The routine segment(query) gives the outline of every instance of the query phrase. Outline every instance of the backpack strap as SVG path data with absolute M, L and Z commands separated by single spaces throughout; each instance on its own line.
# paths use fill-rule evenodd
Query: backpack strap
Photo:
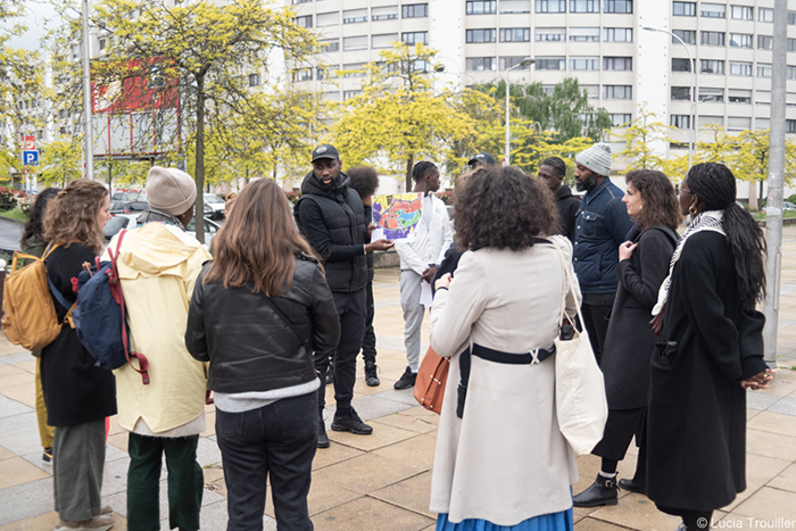
M 77 300 L 70 305 L 68 301 L 63 296 L 55 287 L 46 271 L 46 262 L 45 265 L 45 275 L 47 279 L 50 290 L 55 299 L 66 309 L 68 310 L 62 322 L 62 325 L 69 324 L 72 329 L 75 329 L 74 321 L 72 318 L 72 314 L 77 305 Z M 57 244 L 49 243 L 45 251 L 40 259 L 43 263 L 55 249 L 60 246 Z

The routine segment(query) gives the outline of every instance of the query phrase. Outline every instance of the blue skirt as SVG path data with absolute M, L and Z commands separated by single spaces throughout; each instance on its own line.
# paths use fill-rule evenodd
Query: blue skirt
M 572 531 L 573 527 L 573 513 L 572 508 L 561 512 L 541 515 L 533 517 L 512 526 L 504 526 L 496 525 L 488 521 L 479 519 L 466 519 L 459 523 L 453 523 L 448 521 L 448 515 L 441 512 L 438 516 L 436 531 Z

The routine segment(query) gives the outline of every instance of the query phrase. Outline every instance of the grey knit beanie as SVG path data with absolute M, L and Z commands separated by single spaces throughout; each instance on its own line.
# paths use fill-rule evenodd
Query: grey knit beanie
M 165 168 L 153 165 L 148 174 L 146 189 L 148 202 L 151 208 L 167 212 L 177 216 L 184 214 L 195 204 L 197 192 L 195 181 L 191 176 L 184 172 L 174 168 Z
M 600 142 L 585 150 L 576 157 L 576 162 L 585 166 L 595 174 L 603 176 L 609 176 L 612 162 L 612 153 L 610 145 L 604 142 Z

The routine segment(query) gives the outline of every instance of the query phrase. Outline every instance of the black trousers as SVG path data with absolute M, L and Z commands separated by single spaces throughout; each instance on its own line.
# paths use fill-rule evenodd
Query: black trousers
M 362 354 L 365 361 L 375 361 L 377 353 L 376 348 L 376 338 L 373 325 L 375 310 L 372 281 L 366 285 L 366 313 L 364 337 L 362 343 Z
M 595 447 L 591 453 L 607 460 L 617 462 L 623 460 L 634 435 L 636 439 L 639 449 L 635 474 L 633 478 L 633 483 L 641 487 L 645 487 L 646 475 L 646 458 L 645 407 L 622 410 L 610 409 L 608 415 L 603 438 Z
M 609 323 L 608 318 L 612 309 L 615 293 L 601 294 L 592 294 L 584 293 L 581 309 L 584 320 L 584 324 L 589 335 L 590 342 L 599 365 L 601 362 L 601 357 Z
M 308 515 L 307 496 L 310 487 L 312 462 L 316 451 L 317 437 L 317 401 L 315 392 L 304 395 L 282 399 L 265 407 L 240 413 L 229 413 L 216 409 L 216 431 L 218 444 L 221 451 L 226 486 L 228 491 L 228 508 L 229 518 L 227 531 L 262 531 L 266 492 L 266 481 L 270 480 L 273 501 L 278 530 L 313 531 L 313 525 Z
M 321 386 L 318 391 L 318 406 L 321 411 L 325 405 L 325 376 L 329 367 L 330 357 L 333 364 L 335 399 L 338 411 L 346 413 L 350 407 L 356 375 L 356 359 L 361 347 L 365 330 L 366 308 L 366 290 L 364 288 L 356 292 L 349 293 L 333 292 L 333 296 L 340 320 L 341 328 L 341 334 L 337 349 L 329 353 L 315 353 L 315 367 L 321 379 Z

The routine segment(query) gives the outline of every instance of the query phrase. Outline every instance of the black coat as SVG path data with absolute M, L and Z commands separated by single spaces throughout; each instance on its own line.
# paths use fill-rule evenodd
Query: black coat
M 311 354 L 306 352 L 303 341 L 307 337 L 313 350 L 328 352 L 337 346 L 340 334 L 340 322 L 331 292 L 316 261 L 304 257 L 296 258 L 291 289 L 281 296 L 272 298 L 273 302 L 290 321 L 301 335 L 301 340 L 268 303 L 263 293 L 253 293 L 253 282 L 242 286 L 225 288 L 221 279 L 204 285 L 203 281 L 211 265 L 205 265 L 196 282 L 190 305 L 185 340 L 186 346 L 191 355 L 199 361 L 209 361 L 207 385 L 209 389 L 224 393 L 267 391 L 303 384 L 317 378 Z
M 601 364 L 604 375 L 609 408 L 617 410 L 637 408 L 646 406 L 649 383 L 650 357 L 657 339 L 648 324 L 652 317 L 651 311 L 657 300 L 659 288 L 666 276 L 676 243 L 676 233 L 667 227 L 655 226 L 641 232 L 634 240 L 638 245 L 629 259 L 620 262 L 615 271 L 619 282 L 607 331 Z
M 560 228 L 559 234 L 566 236 L 574 243 L 575 239 L 575 234 L 577 226 L 576 219 L 580 201 L 578 197 L 573 196 L 571 190 L 567 185 L 562 183 L 561 187 L 555 194 L 557 209 L 558 207 Z
M 658 505 L 681 509 L 712 510 L 729 504 L 745 487 L 745 453 L 746 391 L 739 385 L 740 381 L 765 370 L 762 353 L 745 351 L 743 357 L 739 348 L 739 327 L 744 323 L 744 313 L 737 289 L 734 262 L 724 236 L 715 232 L 703 231 L 689 237 L 675 266 L 664 316 L 663 332 L 652 356 L 647 425 L 647 495 Z
M 66 324 L 55 341 L 41 350 L 41 373 L 44 396 L 48 414 L 48 424 L 52 426 L 69 426 L 102 419 L 117 413 L 115 379 L 111 371 L 96 367 L 94 359 L 79 341 L 76 331 Z M 54 250 L 47 259 L 47 273 L 54 286 L 70 304 L 78 297 L 72 289 L 72 279 L 80 273 L 83 262 L 93 262 L 96 255 L 90 248 L 82 244 L 72 244 L 68 248 L 60 247 Z M 62 321 L 68 310 L 53 298 L 58 319 Z

